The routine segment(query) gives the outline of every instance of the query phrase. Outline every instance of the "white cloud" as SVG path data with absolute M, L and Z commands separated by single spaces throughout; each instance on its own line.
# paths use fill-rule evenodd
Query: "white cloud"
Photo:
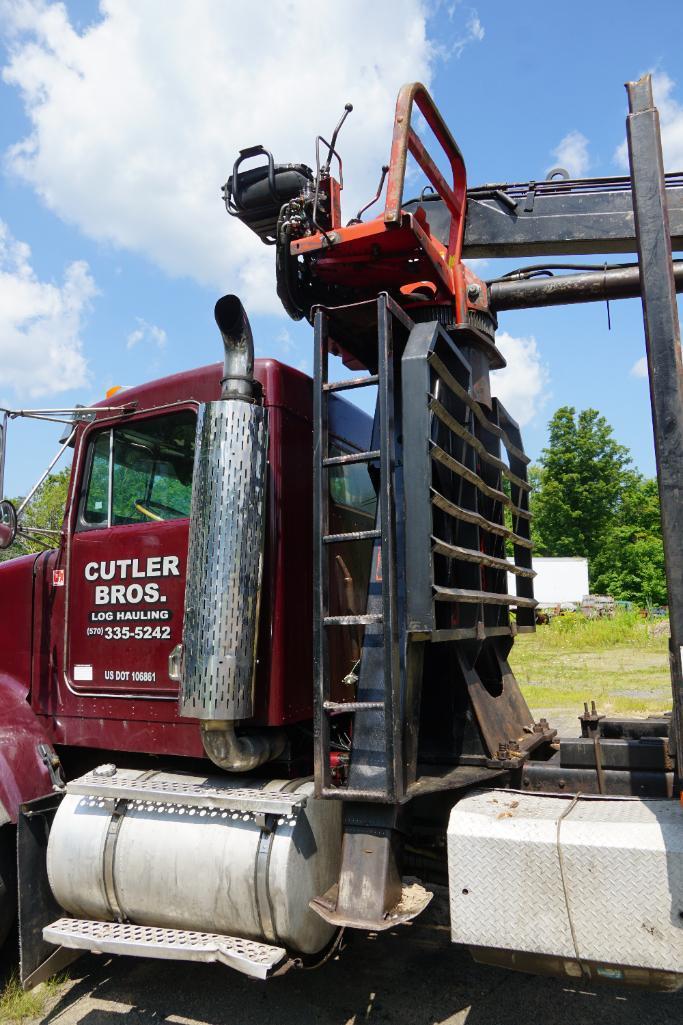
M 476 11 L 477 10 L 472 10 L 468 19 L 467 26 L 471 39 L 475 41 L 483 41 L 485 35 L 485 31 Z
M 647 358 L 643 356 L 633 365 L 630 371 L 631 376 L 638 378 L 647 378 L 648 376 Z
M 590 160 L 588 152 L 588 146 L 589 140 L 579 131 L 574 130 L 565 135 L 552 153 L 556 159 L 556 163 L 548 167 L 547 171 L 558 165 L 566 169 L 572 178 L 579 178 L 585 175 L 590 166 Z
M 28 245 L 13 238 L 6 224 L 0 220 L 0 360 L 3 384 L 12 388 L 20 395 L 37 396 L 82 386 L 88 379 L 87 364 L 82 352 L 81 333 L 83 318 L 97 290 L 86 263 L 79 261 L 66 266 L 62 285 L 39 280 L 30 262 L 31 252 Z
M 162 349 L 166 346 L 167 340 L 167 335 L 165 330 L 153 324 L 149 323 L 142 318 L 138 317 L 136 319 L 138 326 L 127 336 L 126 345 L 128 349 L 132 349 L 133 347 L 141 342 L 147 342 L 156 347 Z
M 456 2 L 448 5 L 446 9 L 449 20 L 453 22 L 457 15 L 465 14 L 464 27 L 455 39 L 434 45 L 435 53 L 441 58 L 446 60 L 452 57 L 459 58 L 464 50 L 470 43 L 483 41 L 485 34 L 484 27 L 475 8 L 462 8 L 460 0 L 456 0 Z
M 273 0 L 267 5 L 235 5 L 207 0 L 145 0 L 100 0 L 98 21 L 78 32 L 64 5 L 31 0 L 0 0 L 11 53 L 3 77 L 20 92 L 32 130 L 5 155 L 11 171 L 31 184 L 50 209 L 91 237 L 142 254 L 171 275 L 187 275 L 217 291 L 237 291 L 251 310 L 281 312 L 274 288 L 273 252 L 223 209 L 219 193 L 240 148 L 262 142 L 281 162 L 314 160 L 314 137 L 319 131 L 328 137 L 347 100 L 356 106 L 339 140 L 344 160 L 344 212 L 349 217 L 374 193 L 380 167 L 389 155 L 395 95 L 402 82 L 418 79 L 429 84 L 436 49 L 427 38 L 423 0 L 355 0 L 311 6 L 301 0 Z M 400 27 L 400 45 L 386 47 L 387 23 Z M 484 33 L 474 11 L 467 32 L 478 40 Z
M 664 165 L 666 170 L 679 170 L 683 168 L 683 106 L 672 96 L 677 83 L 664 71 L 652 72 L 652 80 L 654 100 L 659 111 Z M 623 142 L 615 152 L 615 160 L 622 167 L 628 171 L 628 156 L 627 143 Z
M 522 427 L 528 424 L 541 409 L 547 397 L 548 387 L 550 378 L 547 367 L 542 361 L 536 340 L 533 336 L 527 337 L 515 337 L 506 332 L 499 332 L 496 336 L 496 344 L 507 361 L 507 368 L 493 373 L 491 383 L 492 393 L 498 397 L 509 412 Z

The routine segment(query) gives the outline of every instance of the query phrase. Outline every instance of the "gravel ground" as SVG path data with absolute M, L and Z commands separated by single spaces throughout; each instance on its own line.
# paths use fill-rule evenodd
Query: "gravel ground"
M 683 1020 L 683 994 L 656 994 L 611 987 L 585 987 L 475 965 L 467 952 L 449 943 L 447 901 L 439 895 L 425 913 L 412 924 L 381 935 L 356 933 L 341 955 L 314 972 L 295 971 L 262 984 L 219 966 L 85 956 L 71 967 L 72 978 L 40 1021 L 46 1025 L 155 1025 L 164 1022 L 193 1025 L 360 1025 L 365 1022 L 398 1025 L 641 1025 L 680 1025 Z

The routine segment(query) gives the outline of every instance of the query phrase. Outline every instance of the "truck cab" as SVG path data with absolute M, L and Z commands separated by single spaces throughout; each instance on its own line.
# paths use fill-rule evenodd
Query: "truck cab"
M 101 751 L 202 758 L 204 754 L 196 722 L 178 714 L 178 680 L 173 678 L 173 653 L 181 642 L 197 408 L 219 397 L 222 366 L 216 364 L 119 392 L 75 434 L 70 489 L 58 548 L 0 564 L 0 602 L 6 607 L 0 628 L 0 646 L 5 653 L 2 680 L 29 701 L 38 735 L 59 752 L 68 768 L 102 760 Z M 312 717 L 312 553 L 312 381 L 303 374 L 274 360 L 256 360 L 255 373 L 269 417 L 266 524 L 255 687 L 253 726 L 283 727 L 305 722 Z M 374 522 L 375 493 L 365 464 L 340 466 L 331 483 L 331 508 L 339 530 L 359 529 Z M 339 453 L 368 448 L 371 418 L 337 396 L 331 404 L 331 438 Z M 339 610 L 365 602 L 371 552 L 368 546 L 338 567 L 336 587 Z M 15 821 L 19 802 L 45 790 L 45 771 L 39 759 L 35 787 L 29 776 L 3 784 L 6 816 Z M 343 681 L 359 656 L 353 639 L 339 638 L 334 651 L 338 697 L 343 698 Z M 30 627 L 23 619 L 27 609 L 32 609 Z

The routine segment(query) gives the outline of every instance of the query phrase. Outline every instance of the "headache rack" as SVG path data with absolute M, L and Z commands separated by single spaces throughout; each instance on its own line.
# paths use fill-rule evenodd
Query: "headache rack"
M 425 789 L 425 773 L 434 773 L 434 786 L 443 786 L 443 773 L 420 762 L 433 748 L 429 721 L 421 720 L 422 684 L 432 645 L 440 645 L 457 669 L 451 686 L 464 684 L 476 715 L 479 742 L 466 751 L 454 740 L 446 755 L 452 785 L 458 786 L 457 766 L 481 765 L 493 769 L 509 764 L 511 745 L 517 745 L 518 759 L 553 735 L 546 728 L 537 728 L 506 660 L 516 631 L 534 631 L 535 616 L 527 464 L 518 426 L 495 397 L 487 404 L 476 399 L 469 357 L 474 349 L 501 360 L 488 337 L 465 325 L 448 333 L 436 322 L 416 324 L 384 293 L 376 301 L 318 310 L 315 317 L 314 491 L 315 610 L 315 767 L 317 794 L 349 801 L 399 802 Z M 339 535 L 329 533 L 329 470 L 342 462 L 366 462 L 377 483 L 378 507 L 374 530 Z M 327 404 L 329 394 L 371 385 L 378 387 L 378 399 L 370 450 L 332 457 L 328 449 Z M 330 615 L 330 544 L 355 544 L 373 540 L 370 585 L 366 610 L 356 615 Z M 329 631 L 362 628 L 363 640 L 356 692 L 349 701 L 331 701 Z M 328 353 L 337 331 L 346 335 L 360 330 L 367 346 L 372 331 L 376 336 L 376 363 L 369 374 L 336 383 L 328 381 Z M 341 715 L 352 715 L 353 754 L 346 785 L 333 785 L 330 764 L 332 719 Z

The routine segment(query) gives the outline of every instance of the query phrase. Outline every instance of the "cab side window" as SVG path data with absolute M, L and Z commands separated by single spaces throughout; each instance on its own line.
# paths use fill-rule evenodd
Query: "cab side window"
M 330 501 L 329 506 L 329 525 L 331 534 L 339 534 L 373 530 L 375 523 L 377 498 L 367 464 L 363 463 L 349 463 L 330 467 L 329 474 Z M 346 544 L 334 542 L 328 546 L 331 614 L 336 615 L 352 615 L 364 612 L 371 565 L 373 542 L 369 539 Z M 350 651 L 336 654 L 348 671 L 349 658 L 352 664 L 358 657 L 359 634 Z M 335 650 L 346 645 L 337 631 L 331 635 L 331 657 L 335 657 Z M 330 455 L 339 456 L 348 452 L 332 442 L 330 448 Z
M 347 530 L 373 529 L 377 503 L 377 497 L 366 463 L 349 463 L 331 467 L 329 473 L 329 481 L 331 505 L 331 516 L 340 518 Z M 345 455 L 344 451 L 332 442 L 329 453 L 334 456 Z
M 91 444 L 90 475 L 87 495 L 81 517 L 89 526 L 107 525 L 108 515 L 108 502 L 109 470 L 111 439 L 111 431 L 105 431 L 97 436 Z
M 91 441 L 87 461 L 87 483 L 80 502 L 78 529 L 89 530 L 100 527 L 173 520 L 188 517 L 190 510 L 196 419 L 195 411 L 184 410 L 179 412 L 120 425 L 98 433 Z

